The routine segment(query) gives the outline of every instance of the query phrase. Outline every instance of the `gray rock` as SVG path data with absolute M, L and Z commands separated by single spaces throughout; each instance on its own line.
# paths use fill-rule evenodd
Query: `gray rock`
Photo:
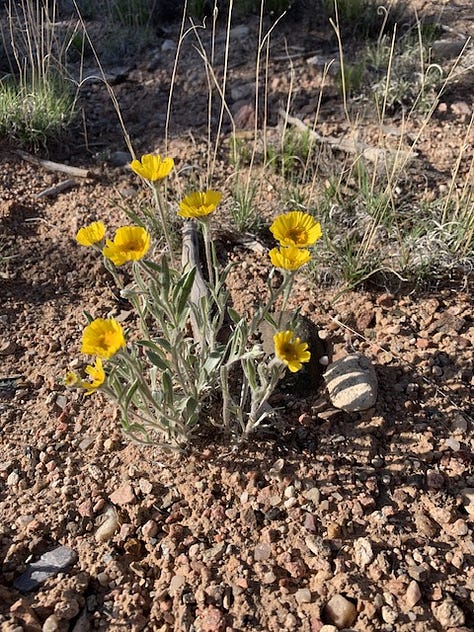
M 72 627 L 72 632 L 90 632 L 90 625 L 86 608 L 84 608 L 75 623 L 73 629 Z
M 366 410 L 374 406 L 377 397 L 378 385 L 375 370 L 368 358 L 359 353 L 355 353 L 342 358 L 330 364 L 325 373 L 324 378 L 331 402 L 335 407 L 350 413 Z
M 161 49 L 162 52 L 165 52 L 174 51 L 176 47 L 176 44 L 174 40 L 169 39 L 165 39 L 162 44 Z
M 250 32 L 250 30 L 248 26 L 241 24 L 243 25 L 238 25 L 232 28 L 230 32 L 230 37 L 232 38 L 239 39 L 243 39 L 247 38 Z
M 253 96 L 254 88 L 254 84 L 247 84 L 243 84 L 237 85 L 231 88 L 231 98 L 234 102 L 251 98 Z
M 108 160 L 109 164 L 115 167 L 119 167 L 124 166 L 131 162 L 132 158 L 130 153 L 126 151 L 115 151 L 110 154 Z
M 466 44 L 466 40 L 461 38 L 457 38 L 455 39 L 441 39 L 436 41 L 431 44 L 431 48 L 433 55 L 433 59 L 436 61 L 457 57 L 461 52 Z
M 64 546 L 60 546 L 53 550 L 45 553 L 35 562 L 28 564 L 25 572 L 15 579 L 13 584 L 16 589 L 24 592 L 28 592 L 36 589 L 47 579 L 67 569 L 77 558 L 76 552 L 71 548 Z

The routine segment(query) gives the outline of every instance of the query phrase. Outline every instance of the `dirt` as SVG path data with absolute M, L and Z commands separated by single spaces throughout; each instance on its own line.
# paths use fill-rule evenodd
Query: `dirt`
M 366 412 L 349 414 L 333 408 L 323 386 L 303 397 L 282 390 L 277 401 L 278 423 L 234 447 L 211 435 L 183 454 L 135 445 L 122 434 L 116 409 L 99 394 L 87 398 L 60 383 L 66 371 L 79 365 L 83 312 L 129 318 L 100 259 L 73 241 L 78 227 L 100 218 L 112 229 L 124 222 L 123 205 L 144 203 L 145 194 L 120 153 L 127 149 L 104 83 L 90 80 L 80 92 L 87 135 L 49 151 L 48 159 L 90 170 L 89 177 L 77 178 L 74 187 L 46 197 L 39 194 L 70 177 L 25 160 L 3 143 L 0 153 L 0 240 L 10 258 L 0 264 L 0 517 L 0 630 L 141 630 L 215 632 L 248 630 L 330 632 L 339 629 L 363 631 L 458 632 L 474 630 L 474 489 L 472 422 L 474 324 L 472 318 L 472 277 L 434 280 L 429 288 L 373 287 L 341 294 L 340 287 L 325 287 L 302 275 L 291 301 L 324 332 L 336 358 L 353 351 L 365 353 L 375 367 L 379 385 L 377 404 Z M 179 25 L 171 22 L 143 58 L 128 61 L 118 80 L 117 65 L 108 69 L 136 152 L 164 151 L 163 133 L 174 51 L 161 49 L 165 39 L 176 43 Z M 174 156 L 183 180 L 191 175 L 202 184 L 205 172 L 206 78 L 190 43 L 185 64 L 176 81 L 168 154 Z M 473 103 L 472 83 L 456 82 L 420 139 L 420 181 L 429 172 L 431 196 L 448 182 L 455 149 L 464 138 Z M 307 66 L 305 54 L 315 48 L 311 22 L 295 20 L 274 33 L 273 55 L 284 53 L 285 45 L 301 47 L 294 63 L 296 91 L 294 113 L 304 120 L 318 94 L 320 74 Z M 233 240 L 221 240 L 221 247 L 237 264 L 228 282 L 235 307 L 246 312 L 264 291 L 267 266 L 261 253 Z M 61 546 L 69 547 L 73 560 L 34 588 L 22 589 L 21 576 L 45 553 Z M 248 42 L 256 34 L 257 20 L 250 16 L 239 25 L 250 29 L 235 42 L 231 87 L 249 86 L 252 74 Z M 473 15 L 468 2 L 434 3 L 416 6 L 434 13 L 457 34 L 470 33 Z M 288 85 L 287 62 L 271 61 L 270 125 L 278 124 L 277 107 Z M 330 99 L 321 106 L 323 132 L 344 135 L 345 115 Z M 222 187 L 231 170 L 220 154 L 213 183 Z M 265 222 L 276 215 L 270 188 L 260 210 Z M 376 134 L 368 112 L 362 128 L 367 141 Z M 248 95 L 231 103 L 237 112 L 253 103 Z M 179 195 L 181 186 L 176 177 L 170 181 L 171 195 Z

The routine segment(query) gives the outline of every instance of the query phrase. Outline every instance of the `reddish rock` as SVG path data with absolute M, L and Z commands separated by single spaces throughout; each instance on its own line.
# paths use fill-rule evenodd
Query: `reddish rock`
M 212 605 L 208 605 L 202 613 L 200 617 L 201 621 L 201 632 L 224 632 L 225 628 L 225 619 L 223 613 L 219 609 Z
M 394 303 L 394 299 L 393 295 L 388 293 L 384 293 L 377 297 L 376 302 L 377 305 L 385 308 L 389 308 L 393 307 Z
M 126 483 L 112 493 L 109 497 L 110 501 L 114 504 L 121 506 L 134 503 L 136 499 L 133 489 L 130 483 Z

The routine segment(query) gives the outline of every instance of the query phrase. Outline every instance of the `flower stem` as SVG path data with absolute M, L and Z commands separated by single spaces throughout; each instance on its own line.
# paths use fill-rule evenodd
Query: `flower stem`
M 171 265 L 174 269 L 176 266 L 176 262 L 174 256 L 170 235 L 168 229 L 168 224 L 165 210 L 162 198 L 159 191 L 159 184 L 155 184 L 157 185 L 152 186 L 154 200 L 159 212 L 161 223 L 161 227 L 163 231 L 168 248 L 170 256 Z

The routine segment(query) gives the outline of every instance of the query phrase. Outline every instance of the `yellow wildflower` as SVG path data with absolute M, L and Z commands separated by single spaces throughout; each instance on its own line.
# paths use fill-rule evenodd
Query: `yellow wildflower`
M 270 227 L 270 230 L 277 241 L 283 246 L 294 246 L 300 248 L 304 248 L 313 244 L 322 237 L 321 226 L 310 214 L 299 211 L 292 211 L 288 213 L 278 216 Z
M 150 154 L 146 154 L 142 156 L 140 161 L 136 159 L 131 162 L 130 165 L 131 169 L 138 175 L 151 182 L 159 181 L 167 177 L 173 168 L 174 166 L 174 160 L 169 157 L 161 158 L 161 155 Z
M 193 192 L 183 199 L 180 204 L 180 211 L 178 211 L 178 216 L 189 218 L 201 218 L 206 216 L 213 212 L 221 200 L 222 194 L 214 190 L 208 190 L 204 192 Z
M 279 332 L 273 336 L 276 356 L 284 363 L 285 363 L 291 372 L 298 372 L 302 367 L 302 363 L 307 363 L 310 359 L 311 355 L 308 350 L 308 344 L 300 341 L 298 337 L 294 338 L 294 332 L 290 330 Z
M 70 388 L 74 386 L 80 382 L 80 379 L 77 373 L 73 371 L 68 371 L 63 379 L 63 382 L 66 387 Z
M 90 355 L 95 355 L 101 358 L 107 359 L 114 355 L 118 350 L 126 345 L 122 327 L 119 322 L 113 319 L 105 319 L 99 318 L 92 321 L 83 331 L 81 352 Z
M 269 251 L 271 262 L 275 267 L 292 271 L 296 270 L 307 263 L 311 258 L 311 254 L 309 250 L 305 249 L 301 249 L 294 246 L 274 248 Z
M 105 382 L 106 376 L 103 366 L 101 358 L 96 358 L 94 365 L 87 365 L 85 372 L 91 379 L 91 382 L 81 381 L 81 385 L 86 391 L 85 395 L 89 395 L 94 392 Z
M 122 265 L 128 261 L 139 260 L 143 258 L 149 249 L 150 245 L 150 235 L 144 228 L 137 226 L 125 226 L 117 229 L 113 241 L 107 240 L 102 254 L 109 259 L 117 266 Z
M 91 246 L 103 240 L 106 231 L 104 223 L 101 221 L 97 221 L 79 229 L 77 233 L 75 238 L 78 244 L 85 246 Z

